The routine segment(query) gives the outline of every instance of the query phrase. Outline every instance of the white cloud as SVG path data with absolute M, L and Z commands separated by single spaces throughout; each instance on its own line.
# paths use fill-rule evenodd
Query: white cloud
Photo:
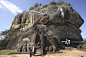
M 0 0 L 0 8 L 3 10 L 7 10 L 13 13 L 13 14 L 17 14 L 17 12 L 20 13 L 22 12 L 22 9 L 21 9 L 14 4 L 11 3 L 6 0 Z

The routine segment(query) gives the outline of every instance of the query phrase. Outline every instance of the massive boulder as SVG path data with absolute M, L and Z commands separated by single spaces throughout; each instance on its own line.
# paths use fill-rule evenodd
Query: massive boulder
M 79 44 L 80 43 L 76 43 L 73 41 L 81 41 L 83 40 L 81 34 L 80 36 L 81 30 L 79 29 L 84 22 L 84 21 L 81 17 L 72 7 L 69 3 L 64 3 L 60 5 L 45 5 L 41 7 L 39 7 L 27 12 L 24 12 L 15 16 L 14 20 L 13 20 L 11 28 L 16 28 L 20 29 L 20 31 L 18 35 L 10 41 L 6 48 L 11 49 L 15 49 L 16 45 L 21 42 L 24 38 L 28 38 L 31 42 L 34 37 L 34 33 L 37 33 L 35 43 L 39 42 L 40 41 L 40 37 L 41 37 L 40 35 L 43 31 L 44 33 L 43 32 L 44 37 L 44 44 L 46 44 L 44 49 L 49 51 L 53 49 L 52 48 L 56 50 L 58 50 L 58 48 L 62 48 L 62 44 L 66 44 L 61 42 L 61 41 L 65 41 L 66 39 L 71 40 L 71 43 L 68 45 L 73 46 L 75 46 Z M 34 25 L 34 23 L 36 27 L 35 29 L 33 25 Z

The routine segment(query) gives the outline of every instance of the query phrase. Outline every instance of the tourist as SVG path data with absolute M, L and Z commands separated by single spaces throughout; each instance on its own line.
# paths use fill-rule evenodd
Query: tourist
M 38 46 L 40 46 L 40 42 L 38 42 Z
M 36 44 L 35 45 L 36 47 Z
M 32 56 L 32 49 L 30 49 L 30 57 Z
M 38 42 L 37 45 L 38 47 Z
M 80 46 L 80 50 L 82 47 L 83 46 Z
M 35 44 L 35 49 L 37 45 L 38 44 Z
M 71 51 L 71 46 L 70 49 Z

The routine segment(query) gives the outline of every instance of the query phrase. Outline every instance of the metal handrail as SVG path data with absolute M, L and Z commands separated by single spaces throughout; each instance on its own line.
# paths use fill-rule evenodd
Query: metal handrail
M 37 23 L 41 20 L 43 16 L 46 16 L 46 14 L 42 13 L 44 15 L 38 19 L 36 23 L 33 24 L 33 26 L 39 35 L 41 35 L 38 30 L 36 26 Z M 36 12 L 37 12 L 37 11 L 36 10 Z

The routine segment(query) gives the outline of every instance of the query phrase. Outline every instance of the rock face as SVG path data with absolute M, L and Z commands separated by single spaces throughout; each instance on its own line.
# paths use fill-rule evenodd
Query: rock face
M 33 42 L 35 43 L 32 45 L 31 43 L 30 46 L 34 46 L 34 44 L 39 43 L 37 42 L 42 42 L 43 46 L 43 50 L 49 51 L 53 50 L 54 51 L 59 49 L 57 48 L 63 48 L 63 45 L 61 45 L 65 43 L 60 42 L 65 40 L 68 39 L 72 41 L 69 45 L 72 46 L 79 44 L 80 43 L 74 43 L 73 41 L 81 41 L 83 40 L 80 34 L 81 32 L 81 30 L 79 29 L 84 22 L 84 21 L 81 17 L 72 7 L 69 3 L 63 3 L 65 4 L 57 5 L 46 5 L 42 6 L 42 10 L 41 7 L 33 9 L 33 10 L 26 12 L 24 12 L 15 16 L 14 20 L 13 20 L 11 28 L 18 28 L 20 30 L 18 35 L 10 41 L 6 48 L 13 49 L 15 49 L 15 47 L 18 43 L 23 42 L 21 41 L 25 38 L 27 38 L 31 41 L 30 42 L 34 43 Z M 34 23 L 36 27 L 36 28 L 33 27 Z M 35 38 L 34 33 L 37 33 Z M 43 31 L 43 37 L 41 34 Z M 40 39 L 43 38 L 42 40 Z M 36 40 L 33 40 L 34 39 Z

